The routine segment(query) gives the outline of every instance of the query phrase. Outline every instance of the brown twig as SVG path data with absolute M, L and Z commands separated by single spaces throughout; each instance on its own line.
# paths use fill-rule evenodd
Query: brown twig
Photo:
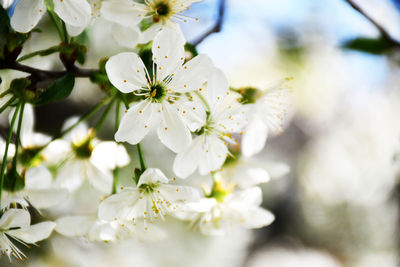
M 13 61 L 15 62 L 9 62 L 4 68 L 16 70 L 31 74 L 33 76 L 39 79 L 39 80 L 50 79 L 56 79 L 61 77 L 68 73 L 72 73 L 77 77 L 90 77 L 92 73 L 96 71 L 97 70 L 89 69 L 83 69 L 75 66 L 69 70 L 67 71 L 58 71 L 42 70 L 18 63 L 19 62 Z
M 395 46 L 400 47 L 400 42 L 393 38 L 386 30 L 383 26 L 382 26 L 370 16 L 357 4 L 352 0 L 345 0 L 351 7 L 363 16 L 371 23 L 377 28 L 383 38 Z
M 218 17 L 216 22 L 215 25 L 194 41 L 191 43 L 195 46 L 199 45 L 202 41 L 203 41 L 209 36 L 214 33 L 220 32 L 221 31 L 224 18 L 225 14 L 226 0 L 221 0 L 219 1 L 218 12 Z

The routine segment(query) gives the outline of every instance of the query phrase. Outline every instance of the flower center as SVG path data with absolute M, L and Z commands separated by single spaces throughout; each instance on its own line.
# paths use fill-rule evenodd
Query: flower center
M 159 184 L 151 183 L 149 184 L 141 184 L 139 187 L 139 192 L 142 193 L 150 193 L 154 192 L 155 189 L 159 187 Z
M 172 9 L 168 1 L 158 1 L 154 3 L 151 8 L 153 11 L 154 12 L 153 17 L 153 22 L 157 23 L 158 22 L 167 20 L 172 14 Z
M 163 85 L 159 83 L 155 84 L 150 86 L 150 91 L 149 98 L 151 98 L 152 102 L 158 102 L 158 103 L 162 101 L 166 94 L 166 91 L 164 85 Z
M 234 185 L 230 185 L 229 187 L 224 186 L 222 182 L 220 181 L 215 181 L 211 192 L 207 197 L 211 198 L 215 198 L 218 202 L 224 202 L 224 199 L 232 193 Z
M 160 16 L 165 16 L 169 14 L 171 10 L 170 5 L 169 7 L 168 3 L 161 1 L 162 2 L 157 2 L 155 5 L 155 9 L 156 13 Z
M 78 158 L 85 159 L 90 158 L 91 155 L 93 150 L 92 139 L 93 138 L 89 137 L 78 143 L 72 143 L 72 148 Z

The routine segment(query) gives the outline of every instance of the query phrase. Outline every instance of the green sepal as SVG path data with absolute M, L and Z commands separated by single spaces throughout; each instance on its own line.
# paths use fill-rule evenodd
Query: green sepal
M 15 192 L 24 189 L 25 185 L 25 173 L 24 173 L 21 175 L 18 174 L 15 168 L 11 167 L 7 172 L 4 177 L 4 180 L 3 189 L 10 192 Z
M 27 88 L 29 88 L 31 84 L 31 80 L 28 78 L 19 78 L 13 80 L 10 85 L 10 90 L 17 98 L 22 99 L 26 102 L 32 102 L 35 97 L 35 93 L 32 91 Z
M 193 58 L 198 55 L 198 50 L 197 52 L 196 46 L 193 46 L 195 45 L 189 43 L 185 43 L 184 47 L 185 51 L 190 53 L 190 57 L 186 59 L 189 60 Z

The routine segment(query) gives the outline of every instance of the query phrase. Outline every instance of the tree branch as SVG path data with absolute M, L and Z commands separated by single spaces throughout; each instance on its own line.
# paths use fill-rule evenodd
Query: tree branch
M 19 62 L 13 61 L 15 62 L 10 62 L 3 68 L 7 69 L 11 69 L 20 71 L 31 74 L 33 76 L 41 80 L 50 79 L 56 79 L 61 77 L 68 73 L 72 73 L 77 77 L 90 77 L 92 73 L 96 71 L 97 70 L 91 69 L 84 69 L 74 66 L 68 71 L 56 71 L 42 70 L 18 63 Z
M 222 28 L 222 24 L 224 19 L 225 14 L 226 0 L 219 0 L 218 15 L 217 21 L 216 21 L 215 25 L 194 41 L 191 43 L 195 46 L 199 45 L 202 41 L 203 41 L 209 36 L 214 33 L 220 32 Z
M 371 23 L 377 28 L 383 38 L 385 39 L 393 45 L 399 47 L 400 47 L 400 42 L 393 38 L 392 37 L 381 25 L 370 16 L 357 4 L 352 0 L 343 0 L 346 2 L 355 10 L 363 16 Z

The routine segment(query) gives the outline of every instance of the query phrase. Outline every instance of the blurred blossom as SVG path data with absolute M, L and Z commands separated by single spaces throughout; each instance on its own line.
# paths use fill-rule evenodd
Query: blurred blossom
M 303 248 L 297 249 L 293 249 L 282 247 L 277 246 L 275 247 L 270 247 L 261 249 L 253 254 L 250 259 L 246 267 L 272 267 L 276 266 L 283 267 L 293 267 L 297 266 L 318 267 L 342 267 L 342 265 L 332 256 L 328 253 L 323 251 L 309 249 Z

